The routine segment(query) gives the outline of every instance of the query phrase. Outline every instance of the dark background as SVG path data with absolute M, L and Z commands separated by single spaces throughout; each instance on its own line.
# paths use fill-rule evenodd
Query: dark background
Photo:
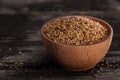
M 58 80 L 56 79 L 63 80 L 97 80 L 95 79 L 102 80 L 120 80 L 120 0 L 0 0 L 0 79 L 17 80 L 21 79 L 24 80 L 44 80 L 49 79 L 54 80 L 52 79 Z M 112 43 L 109 51 L 104 59 L 92 69 L 85 71 L 78 71 L 74 72 L 63 69 L 62 67 L 50 59 L 47 54 L 44 48 L 43 43 L 40 36 L 40 29 L 43 24 L 48 20 L 54 18 L 58 16 L 63 16 L 66 15 L 87 15 L 97 17 L 106 21 L 111 25 L 114 31 L 114 34 Z
M 92 11 L 90 10 L 100 11 L 104 10 L 105 11 L 119 11 L 120 9 L 120 1 L 118 0 L 106 0 L 108 1 L 104 0 L 1 0 L 0 3 L 0 11 L 3 12 L 7 12 L 11 11 L 9 12 L 20 11 L 24 10 L 29 11 L 43 11 L 41 12 L 46 11 L 82 11 L 80 10 L 85 11 Z

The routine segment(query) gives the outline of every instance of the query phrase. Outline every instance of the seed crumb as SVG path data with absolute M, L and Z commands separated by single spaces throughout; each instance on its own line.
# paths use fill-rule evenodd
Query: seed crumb
M 118 58 L 117 58 L 118 62 L 120 59 Z
M 6 60 L 9 60 L 11 58 L 7 57 L 6 56 Z
M 10 51 L 13 49 L 11 48 L 7 49 Z
M 1 66 L 4 64 L 0 63 L 0 67 Z
M 39 78 L 42 79 L 41 75 Z
M 23 52 L 21 51 L 17 52 L 21 54 Z

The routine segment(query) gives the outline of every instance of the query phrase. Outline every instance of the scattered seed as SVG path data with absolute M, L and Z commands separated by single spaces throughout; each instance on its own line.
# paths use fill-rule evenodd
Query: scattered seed
M 118 58 L 117 58 L 118 62 L 120 59 Z
M 98 73 L 100 73 L 99 69 L 97 72 Z
M 103 62 L 101 65 L 102 66 L 104 66 Z
M 114 65 L 113 68 L 116 68 Z
M 39 78 L 42 79 L 41 75 Z
M 12 69 L 11 65 L 9 68 L 10 69 Z
M 109 62 L 107 61 L 104 63 L 109 64 Z
M 11 48 L 7 49 L 10 51 L 13 49 Z
M 13 73 L 12 71 L 10 74 L 11 76 L 15 74 Z
M 114 59 L 112 62 L 115 63 Z
M 6 60 L 9 60 L 11 58 L 7 57 L 6 56 Z
M 116 67 L 120 66 L 118 65 L 120 64 L 116 64 Z
M 100 71 L 102 71 L 102 67 L 100 67 Z
M 94 74 L 94 76 L 96 79 L 100 76 L 98 74 Z
M 119 67 L 118 69 L 117 67 L 117 71 L 120 71 Z
M 4 64 L 0 63 L 0 67 L 1 66 Z
M 17 52 L 21 54 L 23 52 L 21 51 Z
M 105 60 L 100 61 L 103 62 L 105 62 Z
M 112 67 L 111 63 L 110 66 L 111 67 Z
M 97 66 L 98 67 L 100 67 L 99 63 Z
M 21 62 L 20 61 L 20 65 L 23 65 L 25 63 Z

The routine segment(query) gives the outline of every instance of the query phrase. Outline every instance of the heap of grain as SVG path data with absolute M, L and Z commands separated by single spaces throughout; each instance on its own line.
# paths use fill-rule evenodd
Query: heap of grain
M 66 17 L 58 18 L 53 20 L 45 25 L 44 33 L 45 33 L 48 38 L 55 42 L 64 44 L 75 45 L 82 45 L 93 44 L 99 42 L 103 40 L 107 37 L 108 33 L 108 29 L 104 26 L 102 25 L 98 22 L 92 20 L 85 17 L 75 16 L 68 16 Z

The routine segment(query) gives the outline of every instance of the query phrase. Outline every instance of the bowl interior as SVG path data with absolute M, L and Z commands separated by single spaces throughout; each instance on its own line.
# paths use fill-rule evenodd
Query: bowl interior
M 42 26 L 41 31 L 42 36 L 51 42 L 57 44 L 67 46 L 85 46 L 94 45 L 102 42 L 106 40 L 109 36 L 113 34 L 113 31 L 111 26 L 105 21 L 94 17 L 88 16 L 79 16 L 73 15 L 71 16 L 65 16 L 59 17 L 52 19 L 47 22 Z M 44 34 L 44 30 L 47 24 L 57 19 L 59 19 L 65 17 L 75 17 L 73 16 L 78 17 L 85 17 L 94 21 L 98 22 L 102 25 L 106 27 L 108 29 L 108 33 L 107 37 L 99 42 L 96 42 L 92 44 L 76 45 L 64 44 L 56 42 L 55 42 L 47 37 L 45 33 Z

